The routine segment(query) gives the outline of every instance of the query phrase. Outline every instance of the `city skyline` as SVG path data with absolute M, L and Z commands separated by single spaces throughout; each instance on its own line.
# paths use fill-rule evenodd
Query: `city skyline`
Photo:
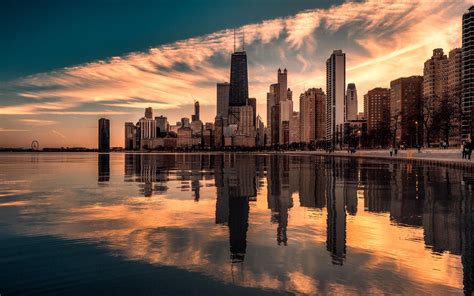
M 167 43 L 144 52 L 140 51 L 105 60 L 92 59 L 91 62 L 26 76 L 1 78 L 0 87 L 0 146 L 28 147 L 33 139 L 37 139 L 45 146 L 74 146 L 97 147 L 97 121 L 101 116 L 111 119 L 111 146 L 124 146 L 124 122 L 133 121 L 140 117 L 145 107 L 152 106 L 156 116 L 163 115 L 168 117 L 169 122 L 176 122 L 182 117 L 192 114 L 195 99 L 201 103 L 201 117 L 204 122 L 214 122 L 216 106 L 216 83 L 225 82 L 229 80 L 230 54 L 233 50 L 233 33 L 231 28 L 208 34 L 201 34 L 196 37 Z M 342 49 L 347 56 L 346 83 L 355 83 L 359 98 L 358 111 L 362 110 L 362 97 L 367 91 L 376 87 L 389 87 L 390 81 L 398 78 L 423 74 L 423 62 L 430 57 L 434 48 L 443 48 L 445 52 L 461 46 L 461 16 L 469 7 L 469 2 L 446 3 L 421 1 L 412 3 L 389 1 L 379 4 L 375 0 L 361 3 L 351 2 L 299 12 L 286 17 L 265 18 L 236 28 L 237 32 L 245 30 L 245 48 L 248 57 L 249 97 L 257 99 L 257 112 L 266 123 L 266 92 L 275 79 L 274 74 L 278 68 L 288 68 L 288 84 L 297 99 L 305 89 L 325 87 L 325 62 L 334 49 Z M 424 14 L 429 15 L 421 21 L 416 19 Z M 299 106 L 297 101 L 293 108 L 298 112 Z M 68 134 L 74 130 L 74 138 Z

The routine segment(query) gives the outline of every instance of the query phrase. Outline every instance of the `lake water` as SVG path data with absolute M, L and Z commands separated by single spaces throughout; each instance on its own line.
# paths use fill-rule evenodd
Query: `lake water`
M 88 295 L 95 294 L 209 294 L 213 295 L 234 294 L 353 294 L 362 295 L 382 293 L 444 295 L 459 294 L 472 295 L 474 283 L 474 172 L 438 167 L 329 157 L 240 154 L 129 154 L 61 153 L 18 154 L 0 153 L 0 295 L 35 294 Z

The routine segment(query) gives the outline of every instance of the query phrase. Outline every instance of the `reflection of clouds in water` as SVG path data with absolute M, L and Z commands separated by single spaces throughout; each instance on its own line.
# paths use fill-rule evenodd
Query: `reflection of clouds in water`
M 472 250 L 462 250 L 458 242 L 468 240 L 466 233 L 460 226 L 462 201 L 470 194 L 460 183 L 464 173 L 446 168 L 426 169 L 415 167 L 408 172 L 403 164 L 395 164 L 392 173 L 383 165 L 370 161 L 364 162 L 335 159 L 241 155 L 138 155 L 111 155 L 109 187 L 99 187 L 96 179 L 85 178 L 86 182 L 63 183 L 60 191 L 54 181 L 55 175 L 100 174 L 100 162 L 75 159 L 66 167 L 49 172 L 42 170 L 41 155 L 37 169 L 43 173 L 34 175 L 31 184 L 18 185 L 33 188 L 38 182 L 52 189 L 47 196 L 48 203 L 37 204 L 34 195 L 18 194 L 16 201 L 25 202 L 4 207 L 17 209 L 20 213 L 6 221 L 11 229 L 32 235 L 49 234 L 80 240 L 95 240 L 130 259 L 198 271 L 224 281 L 254 287 L 278 289 L 307 294 L 336 292 L 389 291 L 404 293 L 458 293 L 463 284 L 460 257 L 452 254 L 472 254 Z M 196 203 L 194 192 L 182 191 L 181 183 L 199 188 L 201 198 Z M 344 247 L 344 258 L 338 258 L 342 266 L 333 265 L 331 256 L 339 256 L 340 247 Z M 138 186 L 149 183 L 151 190 L 145 198 Z M 415 186 L 423 187 L 419 200 L 412 199 Z M 11 166 L 12 175 L 22 174 L 22 168 Z M 157 190 L 156 184 L 166 185 L 166 191 Z M 434 261 L 431 253 L 432 249 L 439 254 Z M 256 201 L 249 201 L 250 196 L 257 196 Z M 41 223 L 30 224 L 39 217 Z M 447 189 L 451 199 L 446 199 Z M 445 176 L 450 175 L 448 185 Z

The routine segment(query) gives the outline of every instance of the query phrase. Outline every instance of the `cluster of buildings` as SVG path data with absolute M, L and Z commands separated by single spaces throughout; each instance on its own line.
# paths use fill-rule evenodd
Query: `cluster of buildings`
M 370 147 L 403 146 L 408 147 L 440 145 L 459 145 L 464 141 L 470 141 L 474 132 L 474 116 L 472 115 L 474 103 L 474 5 L 463 15 L 462 48 L 452 49 L 447 56 L 441 48 L 433 49 L 433 55 L 424 63 L 423 76 L 401 77 L 390 82 L 390 87 L 375 87 L 363 95 L 363 112 L 358 112 L 358 98 L 356 84 L 346 82 L 346 54 L 340 50 L 335 50 L 326 61 L 326 90 L 319 88 L 310 88 L 300 95 L 300 112 L 293 112 L 292 92 L 287 86 L 287 70 L 278 70 L 278 83 L 271 85 L 267 97 L 267 122 L 266 145 L 314 144 L 321 147 L 334 148 L 363 146 Z
M 152 108 L 145 109 L 145 116 L 136 123 L 130 122 L 125 122 L 125 150 L 180 149 L 223 149 L 231 147 L 250 148 L 264 145 L 264 124 L 256 112 L 256 98 L 249 98 L 248 83 L 247 56 L 243 45 L 242 50 L 236 51 L 235 46 L 231 58 L 230 82 L 217 83 L 217 114 L 214 122 L 203 123 L 200 118 L 200 109 L 198 100 L 194 105 L 194 113 L 191 118 L 184 117 L 174 125 L 170 125 L 166 117 L 162 115 L 154 118 Z
M 132 122 L 126 122 L 124 130 L 125 132 L 125 150 L 133 150 L 168 149 L 173 149 L 178 147 L 185 148 L 189 148 L 201 145 L 209 145 L 212 136 L 213 124 L 208 123 L 204 124 L 200 119 L 200 106 L 198 101 L 194 102 L 194 113 L 191 118 L 184 117 L 174 125 L 170 125 L 167 118 L 162 115 L 153 117 L 153 111 L 151 107 L 145 109 L 145 115 L 135 124 Z
M 447 56 L 441 48 L 434 49 L 432 57 L 424 63 L 423 76 L 401 77 L 390 82 L 390 87 L 375 87 L 363 95 L 363 112 L 358 111 L 358 95 L 355 83 L 346 83 L 346 54 L 341 50 L 334 50 L 326 62 L 326 88 L 309 88 L 299 95 L 299 112 L 293 111 L 293 92 L 288 86 L 288 69 L 277 70 L 277 82 L 270 85 L 267 95 L 266 125 L 257 113 L 255 98 L 249 97 L 247 62 L 247 56 L 244 48 L 233 52 L 231 56 L 230 81 L 216 84 L 217 105 L 215 121 L 203 123 L 200 118 L 199 101 L 195 102 L 194 113 L 190 119 L 185 117 L 172 126 L 164 115 L 153 117 L 152 108 L 145 109 L 145 116 L 136 123 L 125 122 L 125 150 L 177 149 L 215 149 L 298 146 L 310 145 L 321 148 L 405 146 L 406 147 L 429 146 L 434 144 L 459 145 L 464 141 L 470 141 L 474 131 L 474 119 L 472 115 L 474 103 L 474 5 L 463 16 L 462 48 L 452 49 Z M 105 119 L 99 119 L 99 150 L 107 150 L 109 122 Z

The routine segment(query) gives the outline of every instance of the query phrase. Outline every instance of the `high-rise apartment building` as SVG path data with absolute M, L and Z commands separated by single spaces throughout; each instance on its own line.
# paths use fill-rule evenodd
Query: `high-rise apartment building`
M 327 108 L 326 106 L 327 102 L 327 98 L 325 92 L 320 88 L 316 88 L 315 91 L 315 141 L 321 141 L 326 139 L 327 127 L 327 114 L 326 116 Z
M 447 91 L 448 58 L 444 53 L 442 48 L 438 48 L 433 50 L 433 54 L 431 58 L 424 63 L 423 78 L 423 95 L 425 103 L 430 103 L 434 104 L 437 100 L 441 100 Z M 433 102 L 427 102 L 427 99 L 431 99 L 434 98 Z
M 428 126 L 432 126 L 435 114 L 439 112 L 444 100 L 447 100 L 447 83 L 448 63 L 448 59 L 441 48 L 433 49 L 433 56 L 424 63 L 423 78 L 423 113 Z M 439 133 L 430 133 L 430 142 L 439 143 L 441 138 Z M 427 130 L 424 134 L 428 135 Z M 426 137 L 427 141 L 428 137 Z
M 326 139 L 332 142 L 332 145 L 337 145 L 342 142 L 344 121 L 345 121 L 345 105 L 346 65 L 345 53 L 340 50 L 334 50 L 330 57 L 326 62 L 326 88 L 327 102 L 326 106 L 327 110 L 326 115 Z
M 108 152 L 110 149 L 110 120 L 105 118 L 100 118 L 98 121 L 98 150 L 101 152 Z
M 219 114 L 223 117 L 227 117 L 228 116 L 229 104 L 229 90 L 230 84 L 226 82 L 222 83 L 217 83 L 217 113 L 215 114 Z
M 461 141 L 461 114 L 462 97 L 461 78 L 462 52 L 461 48 L 455 48 L 449 52 L 448 61 L 448 70 L 447 79 L 448 97 L 451 114 L 451 128 L 449 140 L 450 145 L 459 145 Z
M 462 113 L 461 132 L 463 140 L 472 139 L 474 132 L 474 90 L 474 6 L 471 6 L 467 12 L 463 14 L 462 21 L 462 96 Z
M 422 104 L 423 100 L 422 96 L 423 90 L 423 76 L 413 76 L 405 78 L 400 78 L 390 82 L 390 88 L 391 92 L 390 97 L 391 127 L 395 132 L 395 145 L 402 145 L 410 147 L 414 147 L 422 144 L 423 137 L 422 112 Z
M 166 134 L 169 130 L 169 124 L 167 119 L 168 118 L 162 115 L 161 116 L 155 117 L 156 127 L 157 130 L 156 133 L 157 136 L 162 135 L 166 135 Z
M 311 88 L 300 95 L 300 141 L 304 143 L 309 143 L 314 140 L 315 128 L 315 122 L 316 124 L 315 115 L 315 97 L 314 92 L 311 92 Z
M 325 139 L 326 135 L 326 96 L 321 88 L 312 88 L 307 90 L 302 94 L 300 96 L 300 138 L 301 142 L 308 143 L 312 141 Z
M 349 83 L 347 86 L 346 96 L 346 100 L 345 104 L 346 108 L 346 117 L 345 121 L 353 121 L 358 119 L 358 102 L 357 91 L 356 87 L 354 83 Z
M 142 140 L 147 139 L 151 139 L 156 138 L 156 121 L 152 119 L 144 117 L 139 120 L 140 138 Z
M 364 95 L 364 113 L 366 117 L 368 129 L 368 135 L 373 137 L 380 133 L 382 129 L 390 129 L 390 104 L 391 96 L 390 89 L 378 87 L 368 91 L 368 93 Z
M 138 123 L 140 132 L 140 139 L 143 140 L 151 139 L 156 138 L 156 122 L 153 118 L 153 112 L 151 107 L 149 107 L 145 109 L 145 116 L 140 119 Z
M 137 127 L 134 123 L 130 122 L 126 122 L 124 128 L 125 133 L 124 138 L 125 139 L 124 148 L 126 150 L 134 150 L 139 149 L 139 135 L 137 135 L 138 131 Z

